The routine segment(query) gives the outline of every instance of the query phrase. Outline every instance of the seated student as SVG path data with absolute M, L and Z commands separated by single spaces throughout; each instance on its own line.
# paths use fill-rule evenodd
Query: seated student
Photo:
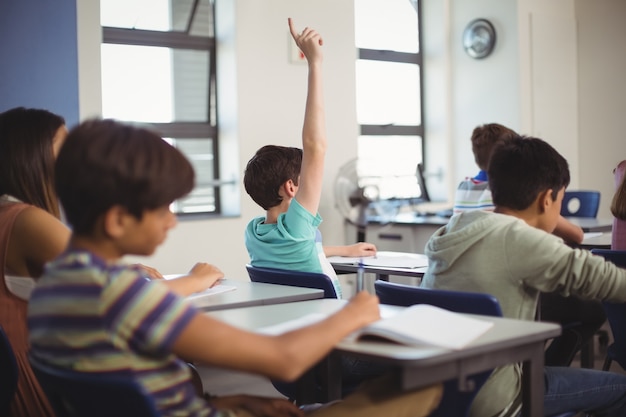
M 303 149 L 271 145 L 260 148 L 247 164 L 244 176 L 244 184 L 246 191 L 257 204 L 266 210 L 266 214 L 250 220 L 245 232 L 245 244 L 253 266 L 323 273 L 332 279 L 337 294 L 342 297 L 341 285 L 326 256 L 375 256 L 376 250 L 374 245 L 362 242 L 353 245 L 328 247 L 316 240 L 316 231 L 322 219 L 318 212 L 321 195 L 327 141 L 325 127 L 323 102 L 321 37 L 309 33 L 308 37 L 296 34 L 292 27 L 292 35 L 307 59 L 309 72 L 308 89 L 302 135 Z
M 495 207 L 495 213 L 488 213 L 480 210 L 464 212 L 452 217 L 449 223 L 434 233 L 425 248 L 430 264 L 420 286 L 432 288 L 491 293 L 499 300 L 505 317 L 534 321 L 539 292 L 557 292 L 565 296 L 576 296 L 586 299 L 626 302 L 626 271 L 586 251 L 569 247 L 551 233 L 557 224 L 565 188 L 569 182 L 568 162 L 548 144 L 540 139 L 516 137 L 510 139 L 495 149 L 489 165 L 488 174 Z M 544 408 L 546 416 L 572 411 L 582 411 L 600 416 L 626 416 L 626 376 L 597 370 L 562 367 L 545 367 L 545 391 Z M 472 405 L 471 416 L 516 416 L 521 404 L 521 369 L 519 364 L 497 368 L 477 395 Z
M 616 190 L 611 203 L 611 212 L 614 217 L 613 221 L 611 249 L 616 250 L 626 251 L 626 182 L 625 178 L 626 166 L 626 160 L 622 160 L 614 170 L 615 184 L 615 188 Z
M 545 354 L 545 365 L 550 366 L 569 366 L 582 346 L 588 343 L 593 343 L 593 336 L 602 326 L 606 320 L 606 315 L 600 302 L 593 300 L 582 300 L 576 297 L 564 297 L 557 293 L 543 293 L 540 297 L 539 316 L 542 321 L 559 323 L 565 327 L 562 335 L 552 340 Z M 476 177 L 468 178 L 460 183 L 455 198 L 454 213 L 479 209 L 487 211 L 493 211 L 494 207 L 488 181 L 487 172 L 491 156 L 495 147 L 517 136 L 514 131 L 500 124 L 491 123 L 478 126 L 473 130 L 471 138 L 473 155 L 480 170 Z M 568 242 L 577 244 L 581 243 L 584 236 L 582 229 L 560 216 L 553 233 Z
M 290 380 L 296 378 L 326 355 L 336 343 L 353 331 L 379 318 L 377 298 L 362 291 L 342 309 L 319 323 L 278 336 L 266 336 L 237 329 L 207 316 L 157 281 L 148 280 L 143 269 L 123 264 L 121 258 L 128 254 L 151 255 L 177 221 L 169 206 L 193 189 L 194 175 L 192 166 L 182 153 L 149 131 L 110 120 L 90 120 L 71 130 L 59 155 L 55 170 L 58 195 L 73 231 L 67 250 L 47 266 L 31 297 L 28 312 L 31 354 L 44 363 L 81 372 L 105 373 L 133 378 L 151 394 L 163 416 L 303 416 L 302 411 L 286 400 L 242 396 L 202 398 L 196 394 L 188 368 L 180 357 L 200 363 Z M 383 376 L 344 401 L 312 412 L 312 416 L 425 416 L 437 405 L 442 391 L 440 385 L 409 392 L 400 392 L 392 379 Z M 201 264 L 194 273 L 209 287 L 224 275 L 213 265 Z

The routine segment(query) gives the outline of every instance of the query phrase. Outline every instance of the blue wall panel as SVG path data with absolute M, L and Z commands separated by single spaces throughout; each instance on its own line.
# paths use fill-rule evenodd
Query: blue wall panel
M 18 106 L 47 109 L 64 117 L 69 128 L 79 121 L 76 13 L 76 0 L 0 0 L 0 112 Z

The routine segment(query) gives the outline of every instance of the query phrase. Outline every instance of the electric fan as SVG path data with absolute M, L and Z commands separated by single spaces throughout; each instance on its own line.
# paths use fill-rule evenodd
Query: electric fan
M 399 206 L 395 201 L 380 199 L 380 192 L 378 182 L 380 177 L 359 175 L 361 161 L 354 158 L 340 168 L 336 177 L 334 185 L 335 205 L 345 219 L 357 228 L 357 242 L 365 242 L 365 233 L 368 219 L 374 217 L 381 223 L 388 223 L 397 215 Z

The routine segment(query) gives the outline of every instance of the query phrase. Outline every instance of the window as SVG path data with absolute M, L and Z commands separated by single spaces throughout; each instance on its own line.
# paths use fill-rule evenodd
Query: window
M 101 23 L 103 31 L 103 43 L 101 47 L 102 71 L 102 117 L 147 124 L 188 157 L 196 170 L 196 187 L 189 195 L 173 204 L 173 211 L 177 213 L 221 213 L 219 187 L 223 184 L 219 179 L 216 73 L 215 9 L 213 0 L 101 0 Z
M 422 199 L 424 195 L 416 178 L 417 165 L 423 162 L 423 151 L 424 147 L 422 118 L 422 81 L 420 45 L 420 26 L 419 22 L 420 0 L 355 0 L 355 35 L 358 57 L 356 64 L 357 118 L 361 129 L 358 141 L 359 176 L 378 183 L 380 199 Z

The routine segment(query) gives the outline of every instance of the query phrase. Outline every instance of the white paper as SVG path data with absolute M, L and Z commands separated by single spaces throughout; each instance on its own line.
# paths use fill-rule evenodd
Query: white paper
M 220 284 L 218 284 L 212 287 L 200 292 L 194 293 L 186 297 L 189 300 L 193 301 L 202 298 L 230 291 L 236 290 L 236 286 Z
M 375 256 L 365 257 L 345 257 L 337 256 L 327 257 L 330 263 L 358 265 L 358 264 L 362 259 L 363 265 L 377 267 L 400 268 L 406 268 L 410 269 L 428 266 L 428 259 L 426 255 L 421 254 L 386 251 L 379 251 Z
M 369 335 L 387 338 L 396 342 L 409 345 L 431 345 L 454 349 L 460 349 L 479 337 L 486 332 L 493 326 L 492 322 L 478 319 L 426 304 L 419 304 L 408 307 L 392 317 L 379 320 L 355 332 L 352 336 L 358 338 Z

